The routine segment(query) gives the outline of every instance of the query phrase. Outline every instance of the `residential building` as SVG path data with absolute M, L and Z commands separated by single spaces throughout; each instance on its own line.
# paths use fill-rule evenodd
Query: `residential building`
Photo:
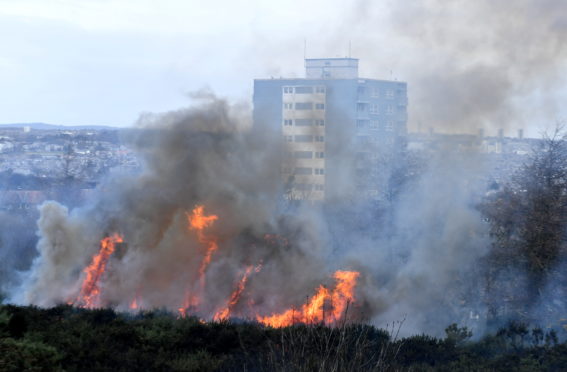
M 276 129 L 283 141 L 282 176 L 288 187 L 288 197 L 315 200 L 331 200 L 358 197 L 380 199 L 384 188 L 383 166 L 399 146 L 406 134 L 407 112 L 407 84 L 403 82 L 362 78 L 358 76 L 358 59 L 352 58 L 305 59 L 305 78 L 255 79 L 254 84 L 254 130 Z

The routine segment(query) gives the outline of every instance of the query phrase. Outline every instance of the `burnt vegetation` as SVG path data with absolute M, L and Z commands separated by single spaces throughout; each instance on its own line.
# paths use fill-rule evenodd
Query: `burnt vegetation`
M 118 313 L 110 309 L 85 310 L 63 305 L 48 309 L 5 305 L 0 308 L 0 371 L 84 371 L 155 370 L 180 371 L 411 371 L 488 370 L 492 371 L 529 370 L 560 371 L 567 363 L 567 343 L 559 343 L 554 330 L 530 329 L 521 323 L 512 323 L 493 334 L 471 342 L 471 332 L 454 324 L 448 327 L 444 338 L 419 335 L 406 338 L 397 337 L 401 322 L 385 330 L 366 325 L 345 324 L 332 328 L 319 325 L 299 325 L 275 329 L 248 322 L 227 322 L 205 323 L 194 317 L 180 318 L 165 311 L 144 311 L 136 314 Z

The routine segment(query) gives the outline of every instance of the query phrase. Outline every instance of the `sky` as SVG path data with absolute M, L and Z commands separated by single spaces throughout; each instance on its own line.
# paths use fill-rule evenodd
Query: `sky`
M 427 0 L 325 0 L 272 2 L 256 0 L 232 1 L 150 0 L 0 0 L 0 123 L 43 122 L 67 125 L 133 125 L 141 113 L 173 110 L 190 104 L 190 93 L 208 88 L 221 97 L 251 103 L 254 78 L 302 77 L 305 44 L 307 57 L 343 57 L 349 54 L 360 59 L 360 72 L 363 77 L 408 81 L 410 130 L 430 127 L 449 132 L 474 132 L 483 127 L 489 133 L 502 127 L 510 134 L 522 127 L 530 135 L 566 116 L 562 104 L 566 97 L 563 80 L 566 76 L 564 37 L 566 28 L 558 20 L 558 11 L 567 10 L 560 0 L 517 0 L 517 9 L 507 10 L 498 5 L 481 6 L 503 2 L 481 0 L 474 6 L 465 1 Z M 543 26 L 532 38 L 517 39 L 518 34 L 539 22 Z M 510 25 L 511 32 L 499 28 L 501 24 Z M 542 39 L 554 41 L 539 48 Z M 527 50 L 529 55 L 518 54 L 516 50 Z

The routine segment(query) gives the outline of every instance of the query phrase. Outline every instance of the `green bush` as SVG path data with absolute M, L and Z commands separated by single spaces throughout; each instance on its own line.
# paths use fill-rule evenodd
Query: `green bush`
M 9 338 L 0 339 L 0 370 L 8 372 L 33 371 L 41 372 L 62 371 L 60 363 L 61 357 L 54 347 L 42 343 L 25 340 L 16 340 Z

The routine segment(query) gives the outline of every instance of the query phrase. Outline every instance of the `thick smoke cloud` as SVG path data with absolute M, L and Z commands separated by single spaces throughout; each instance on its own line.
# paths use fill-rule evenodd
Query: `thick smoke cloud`
M 45 203 L 40 207 L 38 256 L 23 287 L 14 292 L 13 301 L 47 306 L 74 301 L 79 290 L 83 270 L 98 251 L 100 239 L 116 232 L 123 236 L 125 243 L 117 247 L 108 264 L 104 279 L 101 283 L 101 304 L 124 309 L 136 298 L 139 305 L 149 308 L 164 307 L 174 310 L 182 306 L 186 292 L 197 291 L 199 267 L 203 256 L 203 245 L 189 228 L 186 214 L 199 204 L 205 205 L 205 214 L 215 214 L 219 218 L 204 234 L 216 237 L 219 246 L 207 271 L 205 292 L 201 311 L 208 316 L 228 298 L 244 269 L 250 265 L 262 265 L 262 269 L 250 278 L 246 292 L 249 297 L 242 305 L 253 302 L 268 314 L 294 304 L 302 304 L 320 283 L 332 284 L 331 273 L 323 263 L 326 249 L 320 237 L 320 223 L 311 212 L 301 213 L 292 218 L 281 213 L 280 150 L 280 137 L 271 133 L 246 130 L 249 124 L 245 108 L 231 105 L 210 95 L 201 94 L 199 106 L 158 115 L 142 115 L 138 128 L 129 139 L 144 161 L 144 171 L 138 176 L 115 174 L 99 187 L 97 196 L 90 206 L 70 211 L 55 202 Z
M 371 204 L 319 206 L 308 203 L 296 207 L 284 199 L 280 174 L 280 132 L 250 130 L 246 107 L 233 106 L 211 95 L 200 95 L 200 105 L 173 112 L 143 115 L 129 140 L 144 161 L 144 171 L 138 175 L 113 175 L 99 187 L 97 195 L 89 206 L 71 210 L 55 202 L 47 202 L 40 207 L 38 256 L 22 287 L 13 291 L 12 301 L 47 306 L 76 301 L 84 275 L 83 270 L 98 251 L 101 238 L 120 232 L 125 242 L 117 247 L 100 282 L 101 304 L 126 310 L 133 301 L 144 308 L 165 307 L 174 311 L 183 305 L 187 293 L 199 293 L 198 273 L 204 252 L 203 244 L 188 227 L 187 214 L 198 204 L 205 205 L 205 214 L 216 214 L 218 219 L 204 234 L 216 237 L 219 246 L 206 273 L 206 286 L 198 312 L 208 318 L 224 304 L 247 266 L 263 266 L 259 272 L 251 274 L 244 296 L 235 309 L 235 314 L 256 315 L 250 309 L 266 315 L 303 304 L 321 283 L 333 287 L 332 272 L 342 269 L 361 271 L 354 313 L 380 326 L 407 317 L 404 333 L 426 332 L 440 334 L 450 322 L 467 322 L 470 314 L 464 313 L 462 300 L 476 309 L 478 296 L 471 287 L 475 264 L 487 245 L 482 219 L 470 201 L 476 189 L 469 184 L 475 174 L 469 158 L 465 157 L 455 163 L 436 158 L 418 180 L 401 192 L 383 226 L 373 218 Z
M 567 62 L 567 23 L 563 15 L 567 12 L 567 3 L 561 0 L 478 1 L 410 0 L 406 1 L 391 1 L 382 7 L 370 1 L 357 1 L 350 16 L 326 50 L 335 54 L 336 45 L 347 45 L 352 40 L 353 56 L 361 59 L 362 72 L 372 77 L 398 78 L 409 82 L 411 113 L 410 129 L 426 131 L 429 127 L 449 133 L 475 133 L 483 127 L 487 134 L 495 135 L 498 129 L 504 128 L 510 136 L 518 129 L 552 124 L 559 117 L 565 114 L 562 104 L 564 95 L 565 69 Z M 538 136 L 539 132 L 532 129 L 531 136 Z

